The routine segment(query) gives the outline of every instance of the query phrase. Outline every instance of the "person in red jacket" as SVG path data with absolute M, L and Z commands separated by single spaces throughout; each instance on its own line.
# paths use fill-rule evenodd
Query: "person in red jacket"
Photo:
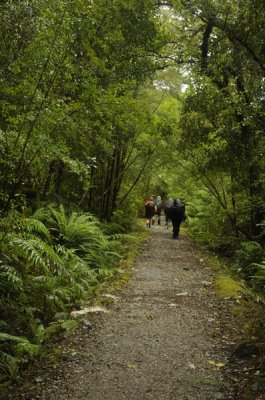
M 153 225 L 154 223 L 154 217 L 157 210 L 157 208 L 154 201 L 153 197 L 150 197 L 148 201 L 144 204 L 146 221 L 146 226 L 150 228 L 151 228 L 151 221 Z

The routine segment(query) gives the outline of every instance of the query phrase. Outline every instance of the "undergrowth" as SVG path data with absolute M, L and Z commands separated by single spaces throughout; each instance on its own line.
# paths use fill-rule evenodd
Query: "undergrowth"
M 136 232 L 128 235 L 122 227 L 115 223 L 115 229 L 101 223 L 90 214 L 79 213 L 75 211 L 69 213 L 61 206 L 40 209 L 31 216 L 23 216 L 16 212 L 11 213 L 0 221 L 0 372 L 0 382 L 16 379 L 21 367 L 25 366 L 29 361 L 41 355 L 45 344 L 49 338 L 62 331 L 74 328 L 77 322 L 70 320 L 70 314 L 73 309 L 80 309 L 105 290 L 114 290 L 127 280 L 130 273 L 129 267 L 134 259 L 145 232 L 137 228 Z

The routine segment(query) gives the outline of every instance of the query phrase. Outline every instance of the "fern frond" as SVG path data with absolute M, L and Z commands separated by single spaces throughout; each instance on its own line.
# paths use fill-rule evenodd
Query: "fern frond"
M 21 278 L 15 268 L 9 265 L 5 265 L 1 260 L 0 262 L 0 277 L 1 289 L 6 288 L 14 288 L 18 289 L 22 287 L 23 286 L 23 282 Z
M 118 233 L 108 236 L 109 240 L 124 241 L 122 240 L 135 241 L 139 239 L 134 235 L 130 234 L 119 233 Z
M 15 346 L 15 351 L 18 356 L 22 356 L 27 355 L 32 358 L 38 355 L 40 351 L 41 346 L 37 344 L 33 344 L 29 342 L 23 342 L 25 343 L 20 343 Z
M 7 376 L 13 379 L 17 376 L 18 370 L 18 359 L 2 351 L 0 351 L 0 370 L 2 370 L 6 376 Z
M 112 251 L 107 251 L 106 254 L 107 255 L 117 259 L 122 259 L 123 257 L 122 255 L 116 252 Z
M 7 341 L 12 341 L 18 343 L 29 343 L 28 339 L 27 339 L 23 337 L 11 335 L 6 333 L 0 332 L 0 342 Z
M 98 269 L 97 274 L 100 279 L 109 279 L 113 277 L 115 275 L 116 271 L 111 269 L 105 268 L 100 268 L 102 269 Z
M 48 208 L 44 207 L 43 208 L 39 208 L 33 213 L 32 218 L 37 219 L 39 221 L 43 222 L 47 222 L 50 218 L 50 212 Z
M 51 237 L 49 229 L 40 221 L 34 218 L 28 218 L 26 222 L 26 225 L 25 230 L 31 233 L 34 232 L 32 233 L 38 234 L 49 240 L 51 239 Z
M 249 241 L 245 242 L 242 242 L 241 245 L 241 250 L 238 251 L 242 251 L 246 253 L 252 253 L 253 251 L 262 250 L 262 246 L 257 242 L 253 241 Z
M 51 213 L 51 215 L 58 228 L 58 229 L 62 234 L 64 231 L 64 227 L 66 226 L 67 222 L 67 217 L 63 206 L 61 205 L 59 210 L 57 210 L 53 207 L 50 206 L 49 209 Z
M 64 266 L 60 257 L 56 253 L 50 245 L 40 239 L 22 240 L 24 239 L 15 238 L 11 244 L 21 250 L 20 255 L 26 260 L 28 264 L 34 266 L 39 267 L 48 274 L 52 272 L 56 272 L 58 274 L 68 273 Z
M 251 279 L 256 285 L 263 284 L 265 280 L 265 260 L 264 260 L 259 263 L 253 263 L 251 264 L 249 269 L 253 271 L 254 273 L 255 274 L 251 276 Z
M 255 280 L 257 284 L 259 283 L 263 283 L 265 280 L 265 274 L 264 276 L 260 275 L 254 275 L 251 277 L 254 282 Z

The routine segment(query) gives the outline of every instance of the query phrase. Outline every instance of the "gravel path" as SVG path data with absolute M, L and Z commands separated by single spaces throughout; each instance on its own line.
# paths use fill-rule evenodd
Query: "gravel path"
M 41 371 L 37 371 L 33 381 L 8 398 L 30 400 L 36 399 L 49 400 L 162 400 L 224 400 L 230 398 L 226 391 L 222 373 L 222 364 L 226 363 L 226 356 L 217 334 L 218 328 L 218 301 L 211 283 L 214 277 L 212 270 L 206 266 L 190 240 L 181 235 L 179 240 L 172 240 L 170 232 L 164 225 L 150 228 L 150 235 L 134 267 L 133 275 L 115 304 L 109 307 L 110 312 L 97 317 L 92 330 L 85 325 L 75 337 L 59 360 L 53 367 L 43 366 Z

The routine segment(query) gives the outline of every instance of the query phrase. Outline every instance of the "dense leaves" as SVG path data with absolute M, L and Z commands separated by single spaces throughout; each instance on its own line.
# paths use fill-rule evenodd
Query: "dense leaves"
M 5 214 L 12 208 L 37 207 L 40 201 L 64 199 L 78 205 L 87 206 L 102 217 L 109 218 L 114 209 L 128 151 L 143 128 L 139 124 L 144 116 L 135 100 L 138 87 L 156 69 L 152 54 L 160 47 L 156 21 L 152 17 L 152 2 L 126 2 L 120 1 L 115 3 L 104 1 L 88 2 L 79 0 L 71 1 L 43 1 L 37 2 L 6 2 L 1 12 L 1 28 L 4 33 L 2 42 L 1 85 L 1 165 L 2 175 L 0 184 L 2 209 Z M 15 18 L 15 35 L 13 35 L 13 22 Z

